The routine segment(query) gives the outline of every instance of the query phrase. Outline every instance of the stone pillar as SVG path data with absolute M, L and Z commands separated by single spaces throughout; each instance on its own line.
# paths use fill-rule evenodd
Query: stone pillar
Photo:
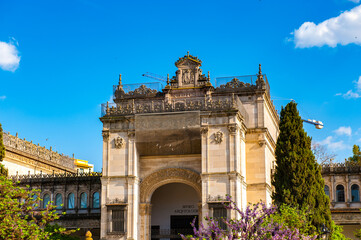
M 127 216 L 127 239 L 138 239 L 138 233 L 139 201 L 139 180 L 137 175 L 138 171 L 138 155 L 136 147 L 135 132 L 129 129 L 128 134 L 128 148 L 127 171 L 127 180 L 126 184 L 127 188 L 127 199 L 128 203 Z
M 199 211 L 199 216 L 203 216 L 199 218 L 199 223 L 207 224 L 204 218 L 204 217 L 209 215 L 209 211 L 207 202 L 209 177 L 207 174 L 209 171 L 209 153 L 208 149 L 209 145 L 209 131 L 208 126 L 203 126 L 205 127 L 201 127 L 201 169 L 202 191 L 201 201 Z
M 140 219 L 139 234 L 140 240 L 147 240 L 151 239 L 151 207 L 152 207 L 150 203 L 140 203 L 139 206 L 139 215 Z
M 103 138 L 103 166 L 102 173 L 103 171 L 103 176 L 101 180 L 102 183 L 101 186 L 101 227 L 100 225 L 101 231 L 100 236 L 105 238 L 107 231 L 107 220 L 108 216 L 107 213 L 106 202 L 109 197 L 108 187 L 109 185 L 108 173 L 108 169 L 109 161 L 108 162 L 110 148 L 109 145 L 109 130 L 103 130 L 102 134 Z M 76 200 L 77 202 L 77 197 Z

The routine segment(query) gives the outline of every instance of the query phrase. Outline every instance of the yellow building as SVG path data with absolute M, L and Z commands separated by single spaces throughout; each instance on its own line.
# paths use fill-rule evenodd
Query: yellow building
M 75 159 L 74 161 L 75 167 L 76 170 L 80 172 L 78 173 L 87 172 L 93 172 L 94 169 L 94 165 L 89 163 L 88 161 L 79 159 Z

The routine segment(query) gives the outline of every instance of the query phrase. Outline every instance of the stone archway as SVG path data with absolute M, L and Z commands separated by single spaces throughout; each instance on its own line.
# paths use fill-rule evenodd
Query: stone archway
M 151 209 L 151 205 L 150 201 L 153 193 L 159 187 L 169 183 L 183 183 L 188 185 L 194 188 L 197 193 L 199 198 L 201 199 L 202 192 L 201 191 L 201 178 L 199 174 L 193 171 L 187 169 L 175 168 L 169 168 L 165 169 L 162 169 L 151 174 L 143 179 L 140 184 L 140 203 L 139 207 L 140 221 L 140 237 L 142 240 L 146 240 L 150 239 L 150 229 Z

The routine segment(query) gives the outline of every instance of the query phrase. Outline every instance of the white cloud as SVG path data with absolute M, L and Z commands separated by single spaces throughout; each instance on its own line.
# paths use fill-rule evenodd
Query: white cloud
M 325 139 L 319 142 L 316 142 L 322 145 L 326 145 L 328 149 L 333 150 L 331 151 L 342 150 L 348 148 L 348 146 L 344 144 L 345 143 L 341 140 L 342 141 L 333 142 L 333 138 L 334 137 L 330 136 Z
M 336 134 L 340 135 L 344 135 L 351 136 L 352 132 L 352 131 L 351 127 L 347 127 L 341 126 L 343 127 L 340 127 L 334 131 Z
M 351 90 L 348 91 L 348 92 L 342 95 L 345 99 L 356 99 L 361 97 L 361 95 L 358 93 L 354 92 Z
M 5 100 L 6 98 L 6 96 L 0 96 L 0 100 Z
M 314 22 L 305 22 L 297 29 L 292 33 L 294 36 L 294 41 L 297 48 L 302 48 L 313 47 L 315 46 L 320 47 L 326 45 L 336 48 L 337 44 L 346 45 L 352 43 L 356 44 L 361 45 L 361 4 L 348 11 L 342 12 L 339 16 L 328 19 L 316 25 Z
M 0 68 L 6 71 L 11 71 L 13 72 L 18 68 L 20 60 L 20 57 L 17 49 L 13 41 L 9 42 L 10 43 L 2 42 L 0 40 Z
M 352 131 L 351 127 L 348 127 L 342 126 L 340 127 L 336 130 L 334 132 L 339 135 L 344 135 L 351 136 L 352 132 Z
M 359 92 L 361 92 L 361 77 L 360 75 L 358 81 L 356 81 L 356 87 Z
M 357 4 L 358 3 L 360 3 L 360 0 L 348 0 L 350 1 Z
M 358 80 L 354 82 L 356 86 L 354 87 L 357 89 L 353 90 L 350 90 L 348 91 L 344 94 L 340 93 L 336 93 L 335 96 L 341 96 L 346 99 L 354 99 L 361 98 L 361 77 L 360 75 Z

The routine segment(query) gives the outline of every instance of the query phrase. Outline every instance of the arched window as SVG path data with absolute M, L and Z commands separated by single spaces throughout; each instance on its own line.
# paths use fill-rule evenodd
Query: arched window
M 359 194 L 359 186 L 357 184 L 354 184 L 354 186 L 353 184 L 351 188 L 352 202 L 358 202 L 360 201 Z
M 338 202 L 345 202 L 344 188 L 345 187 L 341 185 L 337 185 L 336 190 L 337 203 Z
M 324 190 L 325 194 L 329 197 L 330 197 L 330 193 L 329 188 L 327 185 L 325 185 Z
M 36 210 L 38 207 L 38 197 L 35 193 L 32 197 L 33 202 L 34 200 L 33 206 Z
M 92 207 L 95 208 L 100 208 L 100 205 L 99 192 L 95 192 L 94 194 L 93 192 L 93 202 Z
M 87 195 L 84 191 L 80 196 L 80 208 L 87 208 Z
M 63 200 L 62 196 L 59 192 L 57 195 L 56 193 L 55 203 L 56 205 L 56 209 L 60 209 L 62 208 Z
M 75 204 L 75 198 L 74 193 L 70 193 L 68 196 L 68 209 L 74 209 L 75 205 L 74 202 Z
M 43 198 L 43 208 L 47 208 L 46 207 L 50 202 L 50 195 L 49 194 L 45 194 Z

